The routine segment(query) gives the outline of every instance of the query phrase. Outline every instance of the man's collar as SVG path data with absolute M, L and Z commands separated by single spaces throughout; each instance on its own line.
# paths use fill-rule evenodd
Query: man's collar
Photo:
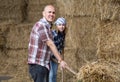
M 51 28 L 52 26 L 52 24 L 51 24 L 47 21 L 45 17 L 44 16 L 41 20 L 41 22 L 45 23 L 45 26 L 46 24 L 48 28 Z

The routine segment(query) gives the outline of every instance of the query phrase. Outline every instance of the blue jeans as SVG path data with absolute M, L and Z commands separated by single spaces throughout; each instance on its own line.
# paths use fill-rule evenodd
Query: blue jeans
M 49 78 L 49 82 L 57 82 L 57 73 L 58 67 L 58 63 L 54 62 L 55 61 L 50 61 L 50 67 Z
M 40 65 L 35 64 L 31 64 L 30 66 L 29 64 L 29 73 L 30 73 L 32 78 L 34 81 L 35 82 L 48 82 L 49 72 L 49 70 L 47 68 Z

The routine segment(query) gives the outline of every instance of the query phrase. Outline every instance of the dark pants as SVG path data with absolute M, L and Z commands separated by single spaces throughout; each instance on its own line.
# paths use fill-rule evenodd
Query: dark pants
M 50 82 L 48 80 L 49 74 L 49 70 L 47 68 L 40 65 L 34 64 L 30 64 L 29 67 L 29 73 L 30 73 L 32 78 L 34 81 L 35 82 Z

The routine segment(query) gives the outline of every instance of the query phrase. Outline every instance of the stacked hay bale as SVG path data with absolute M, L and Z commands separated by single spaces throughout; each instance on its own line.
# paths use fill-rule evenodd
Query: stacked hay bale
M 64 16 L 67 20 L 67 26 L 68 28 L 66 40 L 65 55 L 65 60 L 70 63 L 70 66 L 77 71 L 82 67 L 81 66 L 83 65 L 87 66 L 84 64 L 96 61 L 98 61 L 98 59 L 105 61 L 113 62 L 118 63 L 120 51 L 119 48 L 120 41 L 119 40 L 120 37 L 119 22 L 115 22 L 115 21 L 119 21 L 120 14 L 119 12 L 120 4 L 119 0 L 76 0 L 77 1 L 72 0 L 68 1 L 62 0 L 57 0 L 58 5 L 61 16 Z M 87 74 L 82 74 L 84 75 L 80 77 L 87 77 L 87 81 L 86 78 L 82 78 L 82 81 L 85 82 L 102 82 L 102 80 L 98 80 L 102 77 L 99 78 L 98 76 L 98 79 L 92 80 L 92 78 L 95 79 L 91 76 L 92 74 L 92 73 L 88 76 L 87 76 L 88 72 Z M 67 76 L 65 80 L 67 82 L 74 82 L 69 79 L 74 77 L 68 73 L 66 76 Z M 103 82 L 110 82 L 115 81 L 119 82 L 119 79 L 114 78 L 114 80 L 109 80 L 103 77 Z M 94 69 L 96 70 L 101 70 L 103 69 L 108 70 L 108 69 L 104 67 L 108 64 L 107 63 L 102 65 L 106 65 L 102 67 L 104 68 L 98 67 Z M 114 72 L 118 71 L 118 74 L 115 74 L 116 77 L 120 77 L 116 75 L 120 74 L 119 70 L 113 71 L 112 68 L 110 69 L 111 73 L 116 73 Z M 100 64 L 94 64 L 95 66 L 93 67 L 95 67 Z M 81 71 L 79 72 L 82 73 L 80 72 L 85 70 L 84 69 L 80 69 Z M 115 66 L 116 67 L 115 63 L 111 65 Z M 99 77 L 99 73 L 97 73 L 96 76 L 97 78 L 97 74 Z M 90 65 L 90 69 L 91 67 L 93 65 Z M 87 71 L 88 70 L 86 68 L 86 73 Z M 113 78 L 112 76 L 108 75 L 109 76 Z M 101 63 L 103 62 L 101 61 L 100 61 Z M 119 65 L 117 66 L 118 68 L 119 66 Z M 108 68 L 110 67 L 109 65 Z M 107 73 L 106 71 L 105 74 Z M 67 8 L 66 6 L 67 4 Z
M 111 22 L 105 23 L 105 21 L 103 25 L 103 21 L 99 28 L 100 33 L 99 38 L 98 47 L 98 51 L 97 53 L 99 60 L 100 61 L 95 64 L 90 64 L 86 65 L 81 68 L 80 69 L 79 73 L 78 74 L 78 80 L 82 81 L 83 82 L 97 82 L 95 81 L 100 82 L 119 82 L 120 80 L 120 69 L 119 71 L 120 65 L 120 45 L 119 47 L 120 43 L 120 23 L 117 21 L 113 21 Z
M 10 78 L 9 82 L 27 82 L 32 82 L 28 73 L 29 73 L 28 70 L 27 58 L 28 54 L 28 44 L 30 32 L 32 28 L 33 24 L 34 26 L 34 21 L 39 20 L 40 16 L 42 17 L 42 15 L 41 15 L 43 7 L 48 4 L 55 4 L 54 0 L 47 1 L 47 0 L 42 1 L 38 0 L 29 0 L 29 3 L 28 2 L 28 0 L 2 0 L 4 1 L 0 1 L 1 2 L 0 8 L 1 6 L 0 13 L 0 21 L 3 23 L 0 23 L 0 58 L 0 74 L 3 75 L 9 75 L 13 77 L 11 80 Z M 20 24 L 26 19 L 28 18 L 29 21 L 33 23 L 28 23 Z M 27 12 L 27 4 L 30 4 L 29 5 L 28 10 Z M 33 2 L 34 6 L 29 7 Z M 34 14 L 30 14 L 31 11 L 35 13 Z M 4 82 L 8 82 L 6 79 Z M 39 12 L 40 14 L 36 13 Z M 38 3 L 39 1 L 40 3 L 40 4 Z M 28 13 L 28 17 L 27 15 Z M 31 18 L 33 19 L 30 19 Z
M 98 48 L 97 54 L 99 59 L 103 59 L 107 61 L 116 61 L 116 62 L 120 61 L 120 23 L 117 21 L 111 21 L 107 23 L 103 23 L 103 21 L 99 28 L 99 32 L 100 32 L 98 39 L 99 37 Z
M 65 60 L 69 63 L 70 67 L 76 71 L 80 70 L 77 68 L 79 68 L 87 62 L 91 62 L 96 60 L 97 58 L 96 54 L 97 48 L 97 41 L 98 43 L 97 37 L 98 33 L 97 32 L 97 27 L 96 27 L 99 21 L 98 14 L 99 16 L 99 11 L 96 9 L 98 8 L 97 4 L 96 4 L 98 0 L 68 0 L 70 1 L 62 0 L 57 0 L 57 4 L 59 8 L 60 16 L 62 16 L 66 18 L 67 22 L 67 33 L 66 37 L 65 54 Z M 74 82 L 73 79 L 74 77 L 68 71 L 65 76 L 66 76 L 65 81 L 66 82 Z
M 120 21 L 120 1 L 118 0 L 99 0 L 99 4 L 100 18 L 102 20 L 115 20 Z
M 27 4 L 25 0 L 0 0 L 0 21 L 5 21 L 12 20 L 17 22 L 21 22 L 25 20 L 26 16 L 26 6 Z
M 118 17 L 120 16 L 118 8 L 119 9 L 120 7 L 119 0 L 106 0 L 106 2 L 102 2 L 104 0 L 98 0 L 103 3 L 101 3 L 100 7 L 102 12 L 100 14 L 100 21 L 98 27 L 98 41 L 97 48 L 98 46 L 97 54 L 98 58 L 97 62 L 90 63 L 81 67 L 78 73 L 77 78 L 79 82 L 120 82 L 120 69 L 119 71 L 120 65 L 120 34 L 120 25 Z
M 19 23 L 20 22 L 27 22 L 25 21 L 30 22 L 34 22 L 38 20 L 42 17 L 42 11 L 44 6 L 48 4 L 52 4 L 55 5 L 55 0 L 48 0 L 50 1 L 44 0 L 45 1 L 41 0 L 18 0 L 20 1 L 16 0 L 1 0 L 0 7 L 1 8 L 0 11 L 0 21 L 6 21 L 11 20 Z
M 117 21 L 110 21 L 108 22 L 103 22 L 99 24 L 101 24 L 99 28 L 99 35 L 98 39 L 99 39 L 98 45 L 98 49 L 97 53 L 98 59 L 96 62 L 85 64 L 87 65 L 82 66 L 79 70 L 78 74 L 76 75 L 77 77 L 77 81 L 80 82 L 120 82 L 120 69 L 119 71 L 120 65 L 120 37 L 120 23 Z
M 13 78 L 9 80 L 9 82 L 23 82 L 21 81 L 29 82 L 31 81 L 29 77 L 28 70 L 27 60 L 28 52 L 28 44 L 30 32 L 33 25 L 33 23 L 31 24 L 20 24 L 18 25 L 14 23 L 12 23 L 6 22 L 8 23 L 4 23 L 0 24 L 0 30 L 1 28 L 0 32 L 3 33 L 4 33 L 5 37 L 5 42 L 3 50 L 0 49 L 1 50 L 0 54 L 1 58 L 0 56 L 0 63 L 1 61 L 0 66 L 1 64 L 0 69 L 0 74 L 3 75 L 9 75 L 13 77 Z M 8 81 L 4 81 L 7 82 L 8 82 Z
M 0 28 L 0 47 L 2 50 L 5 46 L 6 40 L 5 41 L 5 36 L 3 32 L 2 33 Z

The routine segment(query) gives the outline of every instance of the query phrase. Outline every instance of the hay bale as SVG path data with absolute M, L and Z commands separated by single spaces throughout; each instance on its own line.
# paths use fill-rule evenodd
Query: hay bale
M 99 14 L 98 5 L 98 0 L 68 0 L 70 1 L 62 0 L 57 0 L 57 4 L 59 7 L 60 14 L 62 15 L 77 16 L 94 16 Z
M 120 80 L 120 69 L 119 71 L 120 64 L 113 62 L 115 63 L 111 62 L 107 62 L 99 61 L 100 62 L 96 62 L 90 63 L 81 67 L 77 75 L 77 81 L 80 82 L 119 82 Z
M 0 31 L 0 48 L 3 48 L 5 46 L 6 40 L 4 35 L 3 32 Z
M 32 30 L 33 23 L 25 24 L 19 24 L 11 23 L 13 24 L 9 23 L 4 23 L 0 25 L 1 33 L 2 33 L 1 37 L 1 41 L 0 44 L 1 42 L 1 47 L 2 47 L 10 49 L 20 49 L 25 48 L 25 50 L 28 46 L 28 44 L 31 28 Z
M 27 58 L 28 54 L 27 56 L 27 49 L 15 50 L 17 49 L 11 49 L 13 50 L 9 50 L 5 51 L 7 52 L 7 55 L 2 55 L 0 54 L 2 58 L 0 58 L 1 62 L 0 65 L 1 65 L 0 69 L 0 73 L 3 75 L 9 75 L 13 77 L 13 78 L 9 80 L 5 80 L 4 82 L 32 82 L 31 78 L 30 80 L 28 69 Z
M 25 48 L 25 49 L 28 48 L 29 36 L 30 36 L 30 33 L 33 26 L 33 23 L 28 23 L 28 24 L 19 24 L 14 27 L 12 27 L 10 28 L 10 32 L 8 33 L 13 36 L 10 36 L 8 34 L 7 39 L 8 39 L 7 44 L 10 48 Z M 14 40 L 11 40 L 12 37 L 14 37 Z M 16 37 L 15 35 L 17 35 Z M 14 34 L 13 34 L 14 33 Z M 19 36 L 19 37 L 18 37 Z M 10 46 L 11 46 L 11 47 Z
M 67 31 L 65 43 L 65 48 L 64 52 L 65 50 L 64 56 L 65 54 L 65 61 L 67 61 L 70 66 L 75 70 L 77 71 L 79 68 L 87 62 L 95 61 L 97 58 L 96 53 L 97 49 L 97 45 L 98 39 L 97 41 L 98 32 L 97 34 L 98 26 L 97 28 L 98 19 L 93 17 L 86 17 L 88 16 L 82 17 L 77 17 L 73 16 L 73 17 L 66 16 L 67 20 Z M 65 79 L 66 82 L 71 82 L 71 81 L 71 79 L 75 78 L 71 76 L 74 76 L 72 75 L 68 73 L 67 75 L 66 73 L 66 79 L 65 77 L 66 81 Z M 72 81 L 72 82 L 76 82 L 74 81 Z
M 97 27 L 98 19 L 91 17 L 77 17 L 71 18 L 73 17 L 67 17 L 66 15 L 67 19 L 67 31 L 68 29 L 66 36 L 65 45 L 66 43 L 65 48 L 65 58 L 70 58 L 71 58 L 72 55 L 74 56 L 72 60 L 77 60 L 77 62 L 75 62 L 75 64 L 70 63 L 72 64 L 71 65 L 75 66 L 75 65 L 76 63 L 78 67 L 78 65 L 80 66 L 84 63 L 86 63 L 88 61 L 95 61 L 97 57 L 96 55 L 97 47 L 96 48 L 98 40 L 97 39 L 98 34 L 97 32 L 98 28 Z M 71 62 L 71 59 L 70 60 L 70 61 L 67 59 L 68 62 Z
M 98 58 L 107 60 L 108 61 L 120 61 L 120 45 L 119 47 L 120 43 L 120 26 L 119 28 L 120 24 L 120 23 L 116 21 L 112 22 L 104 23 L 103 22 L 100 24 L 99 29 L 100 32 L 98 37 L 99 41 L 98 44 L 97 48 L 98 46 L 98 51 L 97 52 Z
M 76 16 L 70 17 L 66 16 L 67 20 L 67 28 L 66 47 L 68 47 L 77 48 L 82 46 L 83 47 L 89 46 L 93 47 L 91 46 L 96 46 L 97 42 L 97 40 L 96 36 L 98 35 L 97 30 L 97 25 L 99 20 L 97 18 L 91 17 L 86 17 L 88 16 L 82 17 L 74 17 Z
M 120 22 L 119 16 L 120 18 L 120 1 L 118 0 L 99 0 L 99 4 L 100 8 L 99 6 L 100 16 L 101 18 L 99 19 L 104 20 L 109 20 L 107 19 L 112 20 L 119 20 Z
M 6 47 L 7 39 L 6 38 L 8 27 L 10 25 L 12 26 L 12 24 L 10 24 L 6 23 L 5 25 L 5 23 L 1 23 L 0 26 L 0 49 L 2 50 Z M 8 26 L 7 27 L 7 25 L 8 25 Z
M 42 18 L 42 14 L 43 4 L 40 4 L 40 0 L 35 0 L 37 1 L 31 0 L 29 0 L 28 9 L 27 7 L 28 17 L 28 21 L 30 22 L 34 22 L 39 20 L 40 18 L 41 16 Z
M 5 46 L 5 48 L 14 49 L 14 48 L 18 49 L 16 48 L 22 49 L 23 48 L 27 48 L 29 39 L 30 32 L 33 25 L 33 23 L 31 24 L 20 24 L 18 25 L 14 23 L 10 24 L 12 23 L 5 23 L 7 24 L 2 24 L 0 25 L 0 29 L 1 29 L 3 34 L 4 34 L 5 37 L 0 36 L 2 37 L 0 39 L 3 39 L 5 41 L 1 42 L 1 45 Z
M 28 21 L 31 22 L 35 22 L 39 20 L 42 16 L 42 9 L 41 8 L 34 5 L 35 6 L 31 5 L 32 6 L 28 7 Z M 41 5 L 41 7 L 42 7 L 42 6 Z M 36 8 L 35 9 L 35 7 L 36 7 Z
M 119 0 L 75 0 L 77 1 L 73 0 L 68 0 L 70 1 L 62 0 L 57 0 L 57 6 L 58 4 L 60 14 L 66 16 L 64 15 L 73 16 L 84 16 L 82 17 L 86 16 L 97 17 L 101 20 L 108 20 L 106 19 L 115 20 L 119 20 L 120 22 L 120 4 Z M 67 4 L 67 8 L 66 6 Z
M 0 20 L 6 21 L 9 20 L 13 20 L 17 22 L 20 22 L 24 20 L 26 16 L 25 17 L 26 13 L 26 5 L 27 5 L 25 1 L 26 0 L 18 0 L 20 1 L 16 0 L 1 0 L 0 3 L 1 1 L 0 6 Z
M 0 65 L 1 65 L 0 69 L 0 73 L 4 75 L 9 75 L 13 76 L 13 78 L 9 80 L 9 82 L 20 82 L 24 81 L 27 82 L 31 82 L 28 72 L 27 58 L 28 48 L 27 50 L 28 45 L 29 37 L 31 29 L 32 29 L 33 23 L 31 24 L 16 24 L 12 22 L 12 24 L 7 22 L 7 23 L 5 22 L 1 24 L 0 25 L 0 31 L 1 35 L 4 35 L 5 37 L 5 44 L 2 44 L 2 46 L 5 45 L 5 46 L 2 51 L 0 47 L 0 57 L 1 55 L 0 62 L 1 62 Z M 8 82 L 8 81 L 4 81 L 4 82 Z
M 44 0 L 29 0 L 29 4 L 31 5 L 32 4 L 40 4 L 38 5 L 45 4 L 51 4 L 55 2 L 55 0 L 48 0 L 50 1 L 46 0 L 42 1 Z

